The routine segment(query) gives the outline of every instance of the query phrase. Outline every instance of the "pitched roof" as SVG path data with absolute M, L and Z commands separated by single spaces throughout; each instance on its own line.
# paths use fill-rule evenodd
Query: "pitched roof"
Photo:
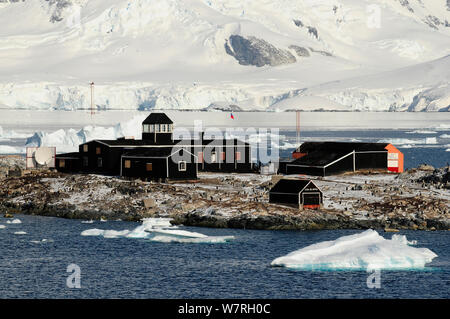
M 79 152 L 69 152 L 71 153 L 66 153 L 56 154 L 56 158 L 79 158 L 80 156 Z
M 173 121 L 164 113 L 151 113 L 143 122 L 143 124 L 173 124 Z
M 163 146 L 170 145 L 168 146 L 177 145 L 198 145 L 196 146 L 203 145 L 208 145 L 215 140 L 203 140 L 203 144 L 196 144 L 201 142 L 198 140 L 175 140 L 162 144 L 155 143 L 151 140 L 145 140 L 123 139 L 117 139 L 115 140 L 94 140 L 84 143 L 84 144 L 96 141 L 105 144 L 109 146 L 124 147 L 139 146 L 144 147 L 149 146 L 147 147 L 152 147 L 160 145 Z M 227 140 L 216 140 L 217 146 L 226 145 Z M 249 143 L 244 142 L 237 139 L 237 146 L 249 145 Z M 215 146 L 212 143 L 211 146 Z
M 306 187 L 310 180 L 298 179 L 282 179 L 269 191 L 272 193 L 288 193 L 297 194 Z
M 130 150 L 130 151 L 123 154 L 123 157 L 168 157 L 174 153 L 180 150 L 182 150 L 182 148 L 178 147 L 150 147 L 148 148 L 141 148 L 133 150 Z M 187 152 L 192 155 L 189 151 L 183 150 L 183 152 Z
M 340 158 L 354 151 L 359 152 L 366 152 L 370 151 L 377 152 L 383 151 L 388 152 L 385 148 L 389 143 L 365 143 L 359 142 L 355 143 L 349 142 L 303 142 L 295 152 L 306 153 L 308 154 L 289 163 L 295 165 L 320 166 L 321 167 L 327 165 Z
M 302 157 L 294 160 L 288 164 L 298 165 L 319 166 L 321 167 L 327 165 L 340 158 L 346 155 L 351 153 L 353 151 L 341 152 L 330 151 L 327 152 L 323 151 L 313 151 Z
M 386 151 L 385 147 L 390 144 L 386 143 L 375 143 L 353 142 L 303 142 L 297 150 L 303 153 L 307 153 L 313 151 L 333 151 L 343 153 L 348 153 L 354 151 Z
M 110 146 L 121 146 L 125 147 L 130 146 L 146 146 L 150 147 L 156 145 L 150 140 L 144 140 L 124 139 L 118 139 L 114 140 L 93 140 Z M 169 144 L 172 145 L 173 143 Z

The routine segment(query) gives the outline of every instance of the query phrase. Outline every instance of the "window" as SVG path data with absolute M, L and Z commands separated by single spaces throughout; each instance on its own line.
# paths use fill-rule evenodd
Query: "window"
M 241 159 L 241 152 L 236 152 L 235 155 L 236 161 L 240 161 Z
M 84 152 L 88 152 L 88 145 L 86 144 L 84 145 L 83 146 L 83 150 Z
M 212 152 L 211 155 L 211 163 L 216 163 L 217 162 L 216 153 L 217 152 Z
M 169 124 L 168 127 L 168 132 L 172 132 L 173 130 L 173 124 Z
M 152 163 L 146 163 L 146 171 L 152 171 Z
M 226 157 L 226 153 L 225 152 L 221 152 L 221 157 L 222 161 L 225 161 Z
M 152 123 L 150 126 L 149 124 L 149 132 L 152 133 L 155 131 L 155 127 Z
M 59 162 L 59 166 L 60 168 L 64 168 L 65 166 L 65 160 L 64 159 L 60 159 Z
M 97 160 L 97 165 L 100 169 L 102 166 L 102 159 L 100 156 Z
M 162 132 L 166 132 L 166 125 L 164 124 L 161 125 L 161 130 Z
M 87 167 L 88 165 L 88 157 L 83 157 L 83 166 Z
M 186 161 L 180 161 L 178 164 L 178 170 L 181 171 L 186 171 Z
M 101 148 L 100 147 L 96 147 L 96 153 L 97 155 L 101 154 Z
M 131 161 L 129 160 L 125 160 L 124 163 L 124 167 L 127 168 L 131 168 Z
M 145 124 L 143 126 L 143 132 L 145 133 L 149 133 L 149 125 Z
M 159 124 L 155 124 L 155 132 L 158 133 L 160 132 L 160 125 Z
M 203 152 L 198 152 L 198 163 L 203 163 Z

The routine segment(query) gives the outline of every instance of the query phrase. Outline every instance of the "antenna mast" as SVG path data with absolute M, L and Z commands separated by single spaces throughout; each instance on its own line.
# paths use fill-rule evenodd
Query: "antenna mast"
M 300 143 L 300 111 L 296 111 L 296 144 L 299 145 Z
M 94 106 L 93 102 L 94 96 L 94 82 L 92 82 L 90 83 L 91 95 L 91 117 L 93 116 L 94 112 Z

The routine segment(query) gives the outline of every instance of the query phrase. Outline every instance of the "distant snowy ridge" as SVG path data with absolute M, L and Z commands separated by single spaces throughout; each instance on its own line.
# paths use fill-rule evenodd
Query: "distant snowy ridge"
M 450 13 L 448 1 L 390 0 L 306 0 L 302 1 L 280 0 L 243 1 L 239 0 L 137 0 L 133 1 L 119 0 L 0 0 L 0 18 L 3 23 L 0 32 L 0 58 L 8 63 L 0 63 L 0 107 L 7 108 L 77 110 L 90 108 L 89 82 L 95 81 L 95 109 L 220 109 L 262 110 L 281 111 L 293 110 L 386 111 L 450 111 L 450 50 Z

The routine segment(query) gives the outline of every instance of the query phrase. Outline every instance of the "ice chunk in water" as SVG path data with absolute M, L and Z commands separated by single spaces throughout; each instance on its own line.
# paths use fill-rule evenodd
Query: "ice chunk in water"
M 118 231 L 114 230 L 105 230 L 97 229 L 93 228 L 95 229 L 90 229 L 86 230 L 81 233 L 82 236 L 102 236 L 105 238 L 113 238 L 124 237 L 131 231 L 127 230 Z
M 182 237 L 199 238 L 204 238 L 209 237 L 205 235 L 200 233 L 187 231 L 174 229 L 175 230 L 169 229 L 152 229 L 148 230 L 146 229 L 147 232 L 153 232 L 157 234 L 170 235 Z
M 234 239 L 236 237 L 232 236 L 209 236 L 194 238 L 183 238 L 175 236 L 174 236 L 157 235 L 150 239 L 150 240 L 155 242 L 172 243 L 174 242 L 179 243 L 225 243 L 230 241 Z
M 10 224 L 20 224 L 22 223 L 20 219 L 12 219 L 14 220 L 9 220 L 5 223 Z
M 82 236 L 102 236 L 106 238 L 116 238 L 120 237 L 133 238 L 149 238 L 153 241 L 165 242 L 167 243 L 171 242 L 190 243 L 223 243 L 234 239 L 234 236 L 208 236 L 200 233 L 183 230 L 179 230 L 177 226 L 172 226 L 170 222 L 171 218 L 148 218 L 143 220 L 143 223 L 131 231 L 127 230 L 119 231 L 114 230 L 90 229 L 86 230 L 81 233 Z
M 368 230 L 361 233 L 348 236 L 344 236 L 332 241 L 327 241 L 314 244 L 290 253 L 285 256 L 277 258 L 271 262 L 271 266 L 282 266 L 290 268 L 315 270 L 314 269 L 416 269 L 424 268 L 426 264 L 431 262 L 438 255 L 426 248 L 418 248 L 409 246 L 412 242 L 408 242 L 405 236 L 394 235 L 391 240 L 383 238 L 375 230 Z
M 93 228 L 95 229 L 90 229 L 86 230 L 81 233 L 82 236 L 98 236 L 103 235 L 104 231 L 104 230 Z

